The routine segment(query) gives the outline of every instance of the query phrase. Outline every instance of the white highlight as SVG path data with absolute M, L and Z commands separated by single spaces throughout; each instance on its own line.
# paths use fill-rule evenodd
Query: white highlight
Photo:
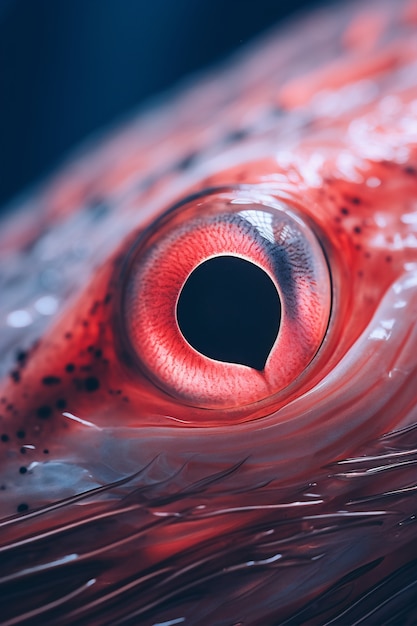
M 163 622 L 154 623 L 153 626 L 173 626 L 176 624 L 182 623 L 185 622 L 185 618 L 183 617 L 179 617 L 181 618 L 177 618 Z
M 369 177 L 366 181 L 366 185 L 371 188 L 375 188 L 381 185 L 381 181 L 379 178 L 375 177 Z
M 253 210 L 245 210 L 239 212 L 239 215 L 245 219 L 257 229 L 262 236 L 272 243 L 275 243 L 275 238 L 272 225 L 273 217 L 271 214 L 265 213 Z
M 58 301 L 54 296 L 48 295 L 40 298 L 36 301 L 34 306 L 37 311 L 42 315 L 46 316 L 53 315 L 57 311 L 58 307 Z
M 402 223 L 407 224 L 417 224 L 417 211 L 414 212 L 406 214 L 403 214 L 400 219 Z
M 391 335 L 392 334 L 383 328 L 380 327 L 373 330 L 369 338 L 375 340 L 388 340 L 390 337 Z
M 272 557 L 266 559 L 255 561 L 250 561 L 246 562 L 246 565 L 249 566 L 259 565 L 270 564 L 279 560 L 282 558 L 282 554 L 278 553 Z
M 68 412 L 63 412 L 62 415 L 85 426 L 92 428 L 96 430 L 100 431 L 103 430 L 96 425 L 86 420 L 84 420 Z
M 12 327 L 19 328 L 26 327 L 32 324 L 33 320 L 32 315 L 28 311 L 24 310 L 16 310 L 8 314 L 7 319 L 7 324 Z

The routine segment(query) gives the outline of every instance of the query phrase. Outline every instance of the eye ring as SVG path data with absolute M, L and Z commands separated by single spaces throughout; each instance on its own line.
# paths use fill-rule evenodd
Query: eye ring
M 165 394 L 184 405 L 200 409 L 235 410 L 269 402 L 289 393 L 315 358 L 325 337 L 331 319 L 333 288 L 326 254 L 317 232 L 308 219 L 288 202 L 255 186 L 243 185 L 207 189 L 176 204 L 139 235 L 126 257 L 122 271 L 122 287 L 118 310 L 118 322 L 121 328 L 120 339 L 124 361 L 134 374 L 142 376 Z M 271 269 L 271 259 L 258 247 L 262 261 L 255 260 L 275 283 L 281 301 L 285 308 L 278 335 L 262 373 L 238 363 L 219 362 L 198 353 L 187 366 L 184 345 L 190 350 L 196 352 L 181 333 L 176 316 L 178 299 L 187 279 L 197 267 L 211 258 L 229 254 L 254 262 L 247 254 L 230 242 L 241 235 L 232 215 L 239 215 L 257 236 L 261 230 L 265 241 L 273 236 L 293 240 L 290 247 L 294 258 L 286 261 L 289 268 L 295 268 L 295 256 L 300 265 L 297 279 L 301 287 L 291 295 L 291 280 L 287 278 L 286 293 Z M 282 278 L 285 274 L 285 246 L 266 241 L 266 246 L 275 251 Z M 211 254 L 205 249 L 200 261 L 190 242 L 192 230 L 198 229 L 199 242 L 212 247 Z M 218 213 L 228 226 L 227 241 L 230 249 L 224 250 L 218 243 Z M 305 327 L 291 321 L 288 306 L 292 302 L 304 314 Z M 271 364 L 276 353 L 286 349 L 288 364 L 281 359 L 280 371 Z M 161 313 L 153 306 L 151 294 L 156 287 L 159 291 L 158 299 Z M 182 266 L 179 278 L 166 261 L 165 255 L 174 260 L 174 267 Z M 166 285 L 174 284 L 166 298 L 161 287 L 168 274 Z M 166 327 L 153 321 L 163 316 L 172 318 Z M 186 247 L 183 261 L 175 248 Z M 308 318 L 314 318 L 318 328 L 312 328 Z M 301 274 L 306 267 L 310 284 Z M 181 348 L 169 348 L 172 342 L 178 346 L 182 340 Z M 192 372 L 189 377 L 183 373 L 188 368 Z M 301 337 L 302 341 L 294 341 L 292 336 Z M 308 290 L 310 301 L 302 292 Z M 216 237 L 211 236 L 210 229 L 214 229 Z M 163 280 L 154 279 L 155 272 Z M 221 202 L 228 208 L 221 211 Z M 262 216 L 260 224 L 256 211 Z M 134 315 L 129 315 L 133 305 Z

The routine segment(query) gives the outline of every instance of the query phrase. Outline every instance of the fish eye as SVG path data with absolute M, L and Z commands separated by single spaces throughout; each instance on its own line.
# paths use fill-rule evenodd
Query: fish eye
M 209 190 L 182 201 L 169 210 L 140 235 L 128 252 L 121 276 L 120 300 L 116 320 L 125 361 L 133 374 L 143 375 L 165 394 L 186 405 L 204 409 L 234 409 L 275 398 L 295 384 L 313 361 L 324 339 L 329 322 L 332 299 L 331 278 L 325 252 L 314 229 L 296 209 L 280 199 L 261 190 L 247 186 Z

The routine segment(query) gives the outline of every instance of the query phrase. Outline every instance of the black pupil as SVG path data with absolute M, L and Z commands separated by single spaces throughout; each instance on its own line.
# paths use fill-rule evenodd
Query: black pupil
M 208 260 L 197 267 L 189 276 L 182 289 L 177 306 L 177 318 L 179 327 L 184 337 L 195 350 L 208 357 L 220 361 L 245 365 L 260 371 L 264 369 L 267 359 L 277 337 L 281 318 L 281 304 L 275 285 L 266 273 L 255 264 L 234 256 L 220 256 Z

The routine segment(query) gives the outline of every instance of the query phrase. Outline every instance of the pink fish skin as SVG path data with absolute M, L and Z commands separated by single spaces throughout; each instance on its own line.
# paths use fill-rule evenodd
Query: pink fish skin
M 417 392 L 417 4 L 384 1 L 336 5 L 276 31 L 241 56 L 143 111 L 110 134 L 85 146 L 44 186 L 15 203 L 0 228 L 0 345 L 2 381 L 0 391 L 0 619 L 2 624 L 246 624 L 412 624 L 417 622 Z M 206 407 L 163 388 L 136 368 L 121 337 L 127 337 L 124 286 L 145 235 L 158 239 L 166 210 L 190 205 L 198 216 L 202 200 L 225 191 L 231 194 L 242 192 L 256 205 L 271 197 L 310 229 L 325 252 L 332 285 L 330 320 L 323 341 L 312 361 L 288 386 L 245 406 Z M 225 367 L 219 363 L 219 389 Z M 247 367 L 247 385 L 255 378 Z

